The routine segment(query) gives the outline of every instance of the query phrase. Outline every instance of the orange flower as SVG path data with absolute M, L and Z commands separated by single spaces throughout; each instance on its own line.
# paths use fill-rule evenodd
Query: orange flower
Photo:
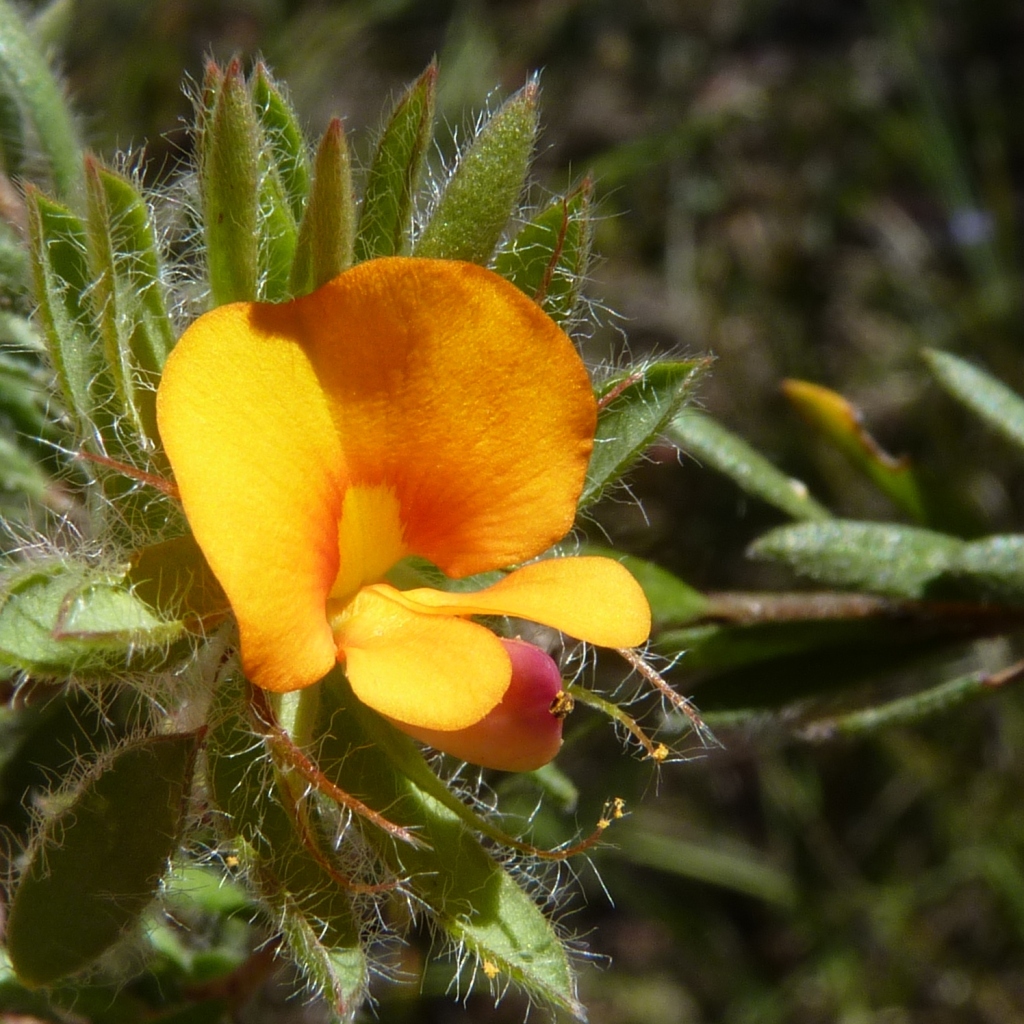
M 230 601 L 239 625 L 243 666 L 253 683 L 270 691 L 290 691 L 319 681 L 338 660 L 359 699 L 401 725 L 440 732 L 463 730 L 484 718 L 502 699 L 512 676 L 510 657 L 498 638 L 470 616 L 507 614 L 552 626 L 578 639 L 605 646 L 635 646 L 647 638 L 651 615 L 641 590 L 625 569 L 613 560 L 587 557 L 534 561 L 479 592 L 400 591 L 384 581 L 385 574 L 409 554 L 429 559 L 451 578 L 463 577 L 534 559 L 570 530 L 593 443 L 596 409 L 587 373 L 567 336 L 529 299 L 500 277 L 478 266 L 447 261 L 391 258 L 363 262 L 312 294 L 283 304 L 241 303 L 220 307 L 199 318 L 183 335 L 167 363 L 158 398 L 159 427 L 193 532 Z

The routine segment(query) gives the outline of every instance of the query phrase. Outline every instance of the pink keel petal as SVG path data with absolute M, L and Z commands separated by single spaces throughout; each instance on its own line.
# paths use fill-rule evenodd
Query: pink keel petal
M 398 722 L 393 723 L 404 732 L 436 748 L 468 762 L 504 771 L 531 771 L 554 759 L 562 743 L 562 724 L 564 716 L 552 713 L 552 704 L 562 692 L 562 680 L 558 667 L 549 655 L 533 645 L 520 640 L 500 640 L 512 662 L 512 680 L 501 702 L 482 720 L 467 728 L 453 731 L 443 731 L 417 728 Z

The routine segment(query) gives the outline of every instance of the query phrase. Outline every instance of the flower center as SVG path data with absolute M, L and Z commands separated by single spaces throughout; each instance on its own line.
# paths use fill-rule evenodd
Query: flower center
M 398 500 L 391 486 L 358 484 L 349 486 L 344 496 L 339 528 L 339 572 L 330 595 L 331 602 L 345 605 L 364 586 L 379 581 L 394 564 L 409 554 L 405 541 Z

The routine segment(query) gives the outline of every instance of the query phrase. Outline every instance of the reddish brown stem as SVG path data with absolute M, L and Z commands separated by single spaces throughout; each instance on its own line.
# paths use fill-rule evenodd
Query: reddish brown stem
M 323 773 L 295 744 L 287 733 L 277 722 L 263 690 L 249 684 L 249 703 L 255 720 L 262 728 L 274 751 L 287 766 L 295 770 L 316 790 L 386 832 L 393 837 L 416 847 L 424 847 L 428 845 L 403 826 L 395 824 L 376 811 L 329 780 Z
M 76 458 L 106 467 L 125 476 L 150 486 L 175 499 L 180 501 L 180 494 L 176 484 L 172 481 L 158 475 L 149 473 L 132 466 L 109 457 L 81 450 L 76 454 Z

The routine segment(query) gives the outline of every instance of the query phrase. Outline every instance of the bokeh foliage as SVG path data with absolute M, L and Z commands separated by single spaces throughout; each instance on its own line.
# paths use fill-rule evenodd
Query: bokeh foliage
M 510 91 L 543 66 L 544 185 L 563 189 L 572 172 L 591 171 L 600 213 L 591 294 L 622 314 L 633 354 L 715 354 L 715 366 L 698 391 L 701 407 L 668 424 L 667 439 L 694 457 L 679 461 L 667 445 L 630 479 L 638 503 L 620 493 L 593 507 L 591 540 L 632 552 L 673 576 L 639 565 L 659 584 L 660 651 L 679 663 L 670 678 L 701 707 L 724 747 L 657 771 L 648 764 L 613 757 L 608 735 L 586 711 L 558 766 L 587 786 L 578 794 L 556 776 L 534 829 L 538 840 L 560 842 L 613 792 L 637 810 L 594 866 L 617 904 L 613 912 L 590 868 L 580 869 L 588 901 L 568 922 L 616 966 L 584 975 L 583 997 L 596 1021 L 1016 1020 L 1024 1003 L 1024 826 L 1019 809 L 1024 707 L 1006 670 L 1019 655 L 1021 465 L 1016 394 L 1024 393 L 1019 302 L 1021 17 L 1014 4 L 607 3 L 392 3 L 56 4 L 42 25 L 60 47 L 96 148 L 108 153 L 128 139 L 152 139 L 149 175 L 180 159 L 181 68 L 200 69 L 202 53 L 263 52 L 316 129 L 339 110 L 375 128 L 381 92 L 413 80 L 436 51 L 444 72 L 438 107 L 457 124 L 498 80 Z M 182 885 L 188 918 L 205 922 L 209 962 L 155 922 L 156 975 L 166 987 L 240 961 L 246 901 L 236 893 Z M 7 492 L 63 507 L 47 447 L 34 361 L 11 355 Z M 428 970 L 420 1000 L 380 988 L 385 1012 L 397 1019 L 441 1019 L 448 976 Z M 49 753 L 29 762 L 57 770 L 88 712 L 82 707 L 55 728 L 32 721 L 15 726 Z M 594 360 L 616 359 L 622 341 L 613 321 L 590 340 Z M 497 782 L 503 796 L 532 814 L 537 790 L 515 778 Z M 11 782 L 6 812 L 17 821 L 20 792 L 40 779 Z M 487 996 L 470 998 L 465 1019 L 492 1019 Z M 75 1005 L 102 1020 L 103 997 L 84 992 Z M 151 1007 L 151 978 L 123 994 Z

